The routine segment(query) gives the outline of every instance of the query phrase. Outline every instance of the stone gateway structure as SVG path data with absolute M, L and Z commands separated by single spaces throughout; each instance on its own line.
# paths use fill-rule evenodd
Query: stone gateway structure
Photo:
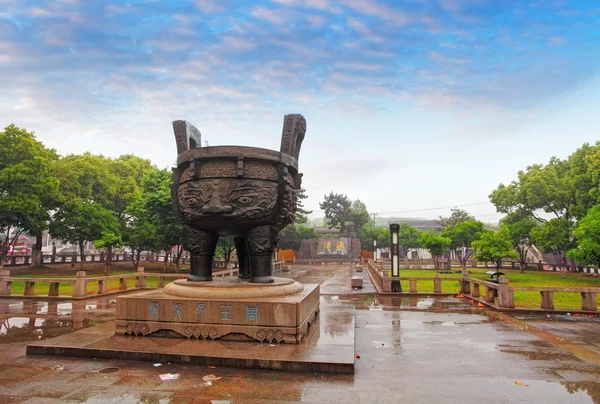
M 298 158 L 306 130 L 306 122 L 301 114 L 285 115 L 280 151 L 252 147 L 232 146 L 201 147 L 201 133 L 187 121 L 173 121 L 178 154 L 177 165 L 173 172 L 172 194 L 175 211 L 186 225 L 187 245 L 191 255 L 190 274 L 186 280 L 178 280 L 159 290 L 117 297 L 117 335 L 180 337 L 194 339 L 252 340 L 274 342 L 299 343 L 306 334 L 319 311 L 319 285 L 303 285 L 290 279 L 273 277 L 271 272 L 273 251 L 279 232 L 294 220 L 302 175 L 298 172 Z M 239 263 L 239 278 L 212 278 L 213 259 L 217 242 L 220 236 L 233 236 Z

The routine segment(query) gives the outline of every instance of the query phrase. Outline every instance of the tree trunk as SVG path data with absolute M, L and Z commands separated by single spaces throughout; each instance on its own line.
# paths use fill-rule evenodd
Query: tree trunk
M 164 262 L 163 267 L 163 272 L 166 272 L 167 270 L 169 254 L 169 250 L 165 250 Z
M 110 274 L 112 264 L 113 254 L 113 248 L 114 247 L 110 246 L 105 248 L 106 259 L 105 260 L 105 276 L 111 275 Z
M 139 262 L 139 252 L 137 252 L 133 249 L 132 248 L 131 258 L 130 258 L 133 265 L 136 270 L 137 270 Z M 136 253 L 138 257 L 138 262 L 136 262 Z
M 135 256 L 135 260 L 134 265 L 136 269 L 137 270 L 139 266 L 140 258 L 142 250 L 138 250 Z M 132 252 L 132 257 L 134 257 L 133 250 Z
M 80 270 L 83 271 L 83 266 L 85 257 L 84 252 L 84 242 L 80 241 L 79 243 L 80 255 L 81 258 L 80 263 Z
M 32 267 L 41 267 L 42 265 L 42 240 L 43 236 L 41 231 L 37 231 L 35 235 L 36 239 L 36 242 L 32 256 L 32 264 L 31 262 Z
M 183 246 L 181 245 L 179 245 L 175 263 L 176 267 L 176 272 L 179 273 L 180 267 L 180 262 L 183 251 Z

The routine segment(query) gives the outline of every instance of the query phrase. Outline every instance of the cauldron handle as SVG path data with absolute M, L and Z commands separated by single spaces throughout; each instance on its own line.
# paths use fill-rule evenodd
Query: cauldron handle
M 284 122 L 282 134 L 281 147 L 280 151 L 293 157 L 298 161 L 301 146 L 305 136 L 306 128 L 306 119 L 300 114 L 289 114 L 284 116 Z
M 201 147 L 201 134 L 199 130 L 187 121 L 183 120 L 173 121 L 173 128 L 176 140 L 178 155 L 188 150 Z

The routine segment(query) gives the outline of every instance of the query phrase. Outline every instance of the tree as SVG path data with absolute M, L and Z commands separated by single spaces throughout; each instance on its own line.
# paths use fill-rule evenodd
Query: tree
M 566 255 L 584 265 L 593 265 L 600 269 L 600 205 L 597 205 L 589 210 L 588 214 L 580 220 L 575 231 L 575 235 L 578 241 L 578 246 L 568 251 Z
M 358 233 L 358 237 L 361 243 L 362 248 L 366 250 L 371 250 L 374 240 L 378 241 L 377 242 L 377 247 L 380 249 L 385 249 L 391 247 L 390 231 L 388 227 L 375 227 L 375 224 L 372 220 L 362 227 Z
M 548 221 L 539 226 L 535 227 L 531 231 L 532 238 L 536 245 L 545 253 L 552 254 L 556 262 L 559 266 L 563 266 L 565 254 L 567 251 L 575 247 L 576 243 L 572 235 L 572 225 L 566 218 L 556 218 Z
M 278 245 L 277 245 L 279 249 L 292 249 L 296 251 L 299 251 L 303 240 L 318 238 L 316 234 L 313 227 L 306 227 L 306 226 L 290 224 L 280 233 L 279 238 Z
M 408 252 L 411 250 L 416 249 L 420 247 L 420 239 L 422 231 L 411 225 L 403 223 L 399 225 L 398 238 L 398 243 L 400 248 L 404 255 L 404 257 L 408 257 Z
M 472 245 L 473 241 L 478 240 L 483 232 L 484 230 L 484 224 L 481 222 L 473 219 L 469 219 L 464 221 L 460 221 L 449 225 L 443 230 L 442 235 L 450 239 L 451 241 L 449 247 L 454 253 L 460 264 L 463 269 L 466 269 L 467 260 L 473 255 Z
M 184 228 L 179 218 L 175 215 L 171 193 L 171 187 L 172 173 L 166 169 L 160 170 L 156 168 L 152 168 L 143 177 L 141 182 L 142 190 L 142 196 L 139 202 L 140 208 L 144 213 L 145 219 L 149 221 L 154 229 L 154 245 L 157 250 L 165 250 L 165 271 L 166 269 L 168 255 L 174 246 L 178 246 L 178 254 L 175 260 L 177 269 L 179 269 L 179 263 L 183 247 L 183 240 Z
M 327 219 L 330 228 L 339 227 L 341 235 L 347 233 L 351 218 L 351 211 L 352 203 L 345 194 L 334 194 L 332 191 L 329 195 L 325 195 L 323 202 L 320 203 L 320 209 L 324 211 L 326 221 Z
M 505 226 L 501 226 L 500 230 L 496 232 L 488 230 L 482 234 L 479 240 L 473 241 L 472 245 L 475 251 L 475 256 L 477 260 L 487 262 L 494 262 L 497 270 L 501 269 L 502 259 L 509 258 L 518 258 L 518 254 L 513 247 L 513 241 L 510 237 L 510 230 Z
M 138 204 L 134 204 L 128 209 L 129 219 L 125 227 L 122 232 L 123 238 L 123 244 L 131 249 L 131 259 L 134 266 L 137 269 L 139 265 L 140 256 L 143 251 L 150 251 L 156 249 L 156 234 L 157 230 L 152 221 L 145 217 L 145 212 Z
M 216 250 L 216 254 L 224 259 L 227 265 L 231 260 L 231 254 L 235 249 L 235 245 L 232 237 L 220 236 L 217 243 Z
M 56 151 L 45 148 L 43 144 L 36 139 L 34 134 L 10 124 L 0 134 L 0 268 L 4 268 L 4 259 L 20 234 L 25 231 L 36 235 L 36 245 L 33 264 L 41 265 L 41 248 L 42 230 L 47 229 L 49 218 L 49 212 L 54 205 L 58 192 L 58 181 L 52 174 L 52 164 L 56 157 Z
M 501 223 L 507 226 L 509 230 L 511 238 L 513 241 L 513 245 L 519 256 L 520 267 L 522 273 L 527 266 L 527 255 L 531 248 L 534 244 L 532 236 L 532 230 L 538 226 L 539 222 L 532 218 L 526 215 L 519 214 L 519 212 L 514 212 L 504 217 Z
M 80 268 L 83 269 L 83 264 L 85 260 L 85 246 L 87 241 L 91 241 L 98 240 L 99 243 L 106 242 L 113 242 L 120 237 L 119 223 L 115 216 L 108 210 L 104 208 L 98 203 L 85 203 L 75 200 L 69 204 L 65 205 L 54 214 L 53 220 L 50 225 L 50 231 L 56 237 L 74 244 L 78 246 L 81 258 Z
M 299 224 L 305 224 L 308 220 L 308 215 L 312 214 L 312 211 L 306 210 L 304 207 L 304 201 L 307 197 L 305 188 L 301 188 L 298 192 L 297 197 L 298 198 L 297 203 L 297 209 L 295 217 L 295 222 Z
M 353 201 L 350 209 L 350 215 L 351 229 L 354 234 L 358 234 L 363 227 L 370 221 L 370 215 L 368 211 L 365 203 L 358 199 Z
M 475 220 L 475 218 L 469 214 L 466 210 L 464 210 L 457 208 L 451 208 L 451 215 L 448 217 L 439 216 L 439 220 L 434 221 L 439 225 L 445 228 L 446 227 L 455 225 L 458 223 L 470 220 Z
M 419 241 L 421 247 L 429 251 L 433 257 L 435 269 L 439 269 L 439 259 L 449 247 L 451 240 L 448 238 L 440 234 L 436 234 L 431 228 L 429 231 L 421 233 Z

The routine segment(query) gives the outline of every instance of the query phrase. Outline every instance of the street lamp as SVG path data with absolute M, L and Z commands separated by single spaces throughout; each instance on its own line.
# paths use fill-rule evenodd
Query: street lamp
M 377 241 L 375 238 L 373 241 L 373 258 L 374 262 L 377 262 Z
M 399 278 L 399 250 L 398 241 L 399 223 L 391 223 L 389 224 L 391 235 L 391 250 L 392 274 L 392 278 Z M 401 285 L 399 280 L 392 280 L 391 285 L 392 291 L 401 292 Z

